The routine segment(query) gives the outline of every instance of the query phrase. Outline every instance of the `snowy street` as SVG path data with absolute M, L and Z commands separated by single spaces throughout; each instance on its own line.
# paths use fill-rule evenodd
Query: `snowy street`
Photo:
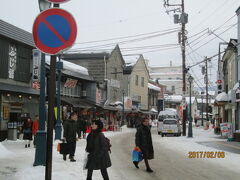
M 205 179 L 230 180 L 239 179 L 240 175 L 240 169 L 239 165 L 240 159 L 240 154 L 225 151 L 225 158 L 194 158 L 188 158 L 188 151 L 201 151 L 205 152 L 210 151 L 220 151 L 219 149 L 215 149 L 201 144 L 201 142 L 213 142 L 211 141 L 222 143 L 226 141 L 226 139 L 217 138 L 213 133 L 212 129 L 205 131 L 199 128 L 193 128 L 194 138 L 180 137 L 162 137 L 156 134 L 156 128 L 152 128 L 152 133 L 155 155 L 155 159 L 150 161 L 150 165 L 155 172 L 150 174 L 145 171 L 145 166 L 143 162 L 140 163 L 140 169 L 136 169 L 131 162 L 131 152 L 134 146 L 134 141 L 135 129 L 130 129 L 124 128 L 122 132 L 108 132 L 104 134 L 111 139 L 112 147 L 112 151 L 111 158 L 113 166 L 108 169 L 111 180 L 162 180 L 160 179 L 167 180 L 201 180 Z M 19 140 L 17 142 L 9 141 L 5 141 L 0 144 L 0 179 L 15 180 L 40 180 L 44 179 L 44 175 L 45 167 L 40 166 L 36 167 L 32 166 L 34 159 L 35 152 L 33 147 L 25 149 L 23 141 Z M 76 158 L 77 162 L 73 163 L 68 160 L 66 162 L 62 160 L 62 156 L 56 151 L 56 146 L 57 142 L 54 143 L 53 152 L 53 168 L 52 179 L 55 180 L 75 179 L 82 180 L 86 179 L 86 170 L 83 170 L 82 166 L 82 161 L 84 156 L 85 140 L 80 140 L 77 144 Z M 94 171 L 93 180 L 102 180 L 100 172 Z

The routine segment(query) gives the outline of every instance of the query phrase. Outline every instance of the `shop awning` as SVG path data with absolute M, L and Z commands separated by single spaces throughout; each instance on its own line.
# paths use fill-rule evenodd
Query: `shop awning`
M 33 89 L 30 87 L 20 86 L 3 83 L 0 83 L 0 90 L 3 91 L 8 91 L 22 93 L 28 94 L 39 95 L 40 93 L 40 91 L 38 90 Z
M 75 107 L 84 108 L 91 108 L 95 106 L 95 104 L 94 103 L 89 101 L 85 99 L 76 98 L 64 96 L 62 96 L 61 99 L 62 104 L 65 105 L 65 104 L 68 105 Z
M 218 94 L 215 99 L 217 102 L 228 102 L 229 101 L 228 94 L 225 93 L 227 92 L 223 92 L 219 94 Z

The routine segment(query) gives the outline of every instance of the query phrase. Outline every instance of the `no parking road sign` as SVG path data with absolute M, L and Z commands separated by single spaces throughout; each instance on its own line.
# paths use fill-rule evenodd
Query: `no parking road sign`
M 75 41 L 77 33 L 77 26 L 75 21 L 72 15 L 68 12 L 64 10 L 57 8 L 54 8 L 44 11 L 38 15 L 34 22 L 33 27 L 33 37 L 36 47 L 44 53 L 54 55 L 72 46 Z

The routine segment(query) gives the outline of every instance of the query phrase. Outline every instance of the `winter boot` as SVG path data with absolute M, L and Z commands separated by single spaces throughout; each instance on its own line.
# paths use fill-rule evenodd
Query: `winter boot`
M 153 171 L 151 168 L 147 168 L 146 171 L 150 173 L 154 172 Z
M 133 161 L 133 163 L 137 169 L 139 169 L 138 162 L 137 161 Z
M 66 161 L 66 154 L 63 154 L 63 160 Z
M 75 161 L 74 156 L 71 156 L 70 158 L 70 162 L 76 162 L 76 159 Z
M 25 148 L 27 148 L 27 144 L 25 144 Z
M 28 144 L 28 147 L 30 147 L 30 144 Z

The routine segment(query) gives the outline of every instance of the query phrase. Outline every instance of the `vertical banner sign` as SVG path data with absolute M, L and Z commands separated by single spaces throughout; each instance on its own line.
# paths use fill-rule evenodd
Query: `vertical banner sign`
M 14 74 L 16 69 L 17 57 L 17 49 L 15 45 L 10 45 L 9 48 L 9 65 L 8 74 L 10 79 L 14 79 Z
M 40 80 L 40 73 L 41 57 L 41 52 L 39 50 L 35 49 L 33 49 L 33 71 L 32 75 L 33 73 L 32 80 L 33 82 L 37 81 L 38 83 Z
M 41 58 L 41 52 L 39 50 L 35 49 L 33 49 L 33 62 L 32 77 L 32 84 L 33 82 L 32 87 L 34 89 L 40 89 L 40 74 Z

